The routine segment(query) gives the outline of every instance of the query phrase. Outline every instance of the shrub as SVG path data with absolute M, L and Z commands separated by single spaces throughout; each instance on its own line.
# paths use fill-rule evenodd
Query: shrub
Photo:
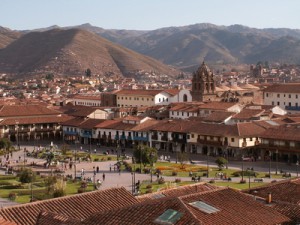
M 143 170 L 145 174 L 149 174 L 150 173 L 150 169 L 146 168 L 143 169 Z
M 254 177 L 258 176 L 258 173 L 253 171 L 243 171 L 243 175 L 246 176 L 254 176 Z M 242 171 L 237 171 L 231 174 L 235 177 L 239 177 L 242 176 Z
M 165 182 L 164 177 L 163 179 L 162 177 L 158 179 L 158 184 L 164 184 Z
M 213 179 L 208 182 L 210 183 L 215 183 L 215 180 Z
M 128 166 L 126 167 L 127 171 L 132 172 L 132 167 L 130 166 Z
M 95 158 L 94 161 L 97 162 L 99 161 L 99 158 Z
M 265 177 L 268 178 L 271 176 L 269 174 L 265 174 Z
M 83 188 L 78 188 L 78 193 L 81 194 L 79 193 L 84 193 L 85 191 L 85 189 Z
M 244 179 L 240 180 L 241 185 L 242 184 L 246 183 L 246 180 L 245 179 L 243 180 Z
M 153 192 L 152 189 L 147 189 L 145 193 L 152 193 Z
M 172 176 L 177 176 L 178 172 L 177 174 L 177 171 L 172 171 Z
M 175 181 L 175 183 L 180 183 L 181 181 L 181 179 L 180 178 L 176 178 Z
M 146 187 L 147 189 L 152 188 L 152 184 L 148 184 Z
M 139 172 L 141 172 L 140 168 L 136 168 L 135 172 L 141 173 Z
M 14 192 L 10 192 L 8 198 L 12 201 L 14 201 L 16 199 L 17 195 L 18 194 Z

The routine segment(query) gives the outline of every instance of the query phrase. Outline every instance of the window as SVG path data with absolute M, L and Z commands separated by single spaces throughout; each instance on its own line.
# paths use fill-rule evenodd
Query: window
M 280 106 L 280 102 L 277 102 L 277 105 Z
M 202 201 L 194 201 L 196 202 L 191 202 L 188 204 L 200 210 L 201 211 L 206 213 L 209 214 L 215 213 L 220 211 L 220 210 Z
M 179 116 L 179 112 L 177 112 L 177 116 Z
M 298 95 L 295 95 L 296 99 L 298 99 Z
M 127 100 L 127 97 L 124 98 Z
M 120 98 L 123 100 L 123 97 Z
M 184 116 L 184 112 L 182 112 L 182 116 Z
M 231 138 L 231 142 L 234 142 L 236 140 L 233 138 Z
M 289 107 L 291 107 L 291 102 L 289 102 Z
M 254 138 L 250 137 L 250 141 L 254 140 L 252 139 Z
M 174 111 L 172 111 L 172 115 L 174 115 Z
M 266 93 L 266 97 L 269 97 L 269 95 L 270 94 Z
M 147 98 L 147 101 L 149 101 L 149 98 Z
M 291 98 L 291 94 L 290 93 L 288 97 Z
M 159 98 L 159 102 L 161 102 L 161 98 Z
M 183 215 L 183 213 L 177 211 L 172 209 L 169 209 L 167 210 L 157 218 L 154 221 L 154 223 L 164 225 L 169 224 L 167 225 L 171 225 L 176 224 L 176 223 Z
M 274 105 L 274 101 L 272 101 L 272 105 Z
M 298 107 L 298 103 L 295 103 L 295 106 Z
M 194 134 L 191 134 L 191 137 L 194 138 Z
M 280 98 L 280 94 L 277 94 L 277 97 Z

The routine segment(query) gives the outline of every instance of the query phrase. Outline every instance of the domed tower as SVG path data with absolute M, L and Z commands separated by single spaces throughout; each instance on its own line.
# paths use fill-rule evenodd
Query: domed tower
M 215 82 L 213 73 L 210 70 L 207 65 L 203 62 L 196 72 L 193 73 L 192 84 L 192 88 L 191 93 L 193 102 L 194 101 L 210 101 L 215 100 L 216 96 L 215 91 Z

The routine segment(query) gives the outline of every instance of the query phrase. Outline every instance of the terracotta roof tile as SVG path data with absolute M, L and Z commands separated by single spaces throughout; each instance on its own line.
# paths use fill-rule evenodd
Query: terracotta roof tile
M 266 110 L 260 109 L 244 109 L 239 113 L 234 115 L 233 118 L 236 119 L 245 120 L 249 120 L 255 117 L 258 117 L 262 115 L 265 111 Z
M 290 124 L 292 125 L 285 125 L 273 127 L 266 130 L 259 136 L 262 138 L 280 140 L 281 140 L 300 141 L 300 124 L 298 125 L 294 125 Z
M 17 117 L 28 116 L 35 117 L 33 116 L 52 115 L 56 115 L 61 114 L 59 111 L 53 110 L 46 107 L 42 105 L 3 105 L 1 106 L 0 107 L 0 118 L 11 117 Z
M 3 225 L 18 225 L 16 223 L 6 220 L 2 217 L 0 217 L 0 224 Z
M 203 121 L 208 122 L 215 122 L 219 123 L 223 122 L 227 119 L 231 117 L 231 116 L 235 114 L 231 112 L 218 111 L 216 111 L 212 113 L 203 119 Z
M 114 94 L 119 95 L 140 95 L 149 96 L 153 96 L 153 97 L 159 93 L 163 91 L 161 90 L 144 90 L 138 89 L 134 90 L 125 89 L 121 90 L 120 90 Z
M 69 218 L 69 217 L 59 214 L 47 211 L 42 210 L 38 216 L 37 220 L 36 225 L 83 225 L 80 219 Z
M 12 119 L 12 118 L 2 120 L 0 123 L 0 125 L 15 125 L 17 121 L 20 125 L 22 124 L 26 125 L 27 124 L 31 124 L 50 123 L 62 123 L 69 120 L 73 118 L 74 117 L 62 115 L 60 116 L 54 115 L 52 116 L 34 117 L 17 118 Z
M 222 225 L 226 224 L 235 225 L 233 224 L 240 225 L 240 224 L 247 225 L 251 225 L 255 224 L 268 225 L 281 224 L 286 222 L 290 222 L 290 219 L 279 213 L 277 211 L 258 202 L 252 197 L 235 190 L 228 188 L 224 189 L 219 189 L 200 193 L 179 197 L 185 203 L 187 207 L 191 212 L 202 224 L 209 225 Z M 219 211 L 210 214 L 202 211 L 189 204 L 190 202 L 201 201 L 219 210 Z
M 61 214 L 64 216 L 73 218 L 78 219 L 84 219 L 90 216 L 96 212 L 104 211 L 122 207 L 134 204 L 138 202 L 125 188 L 111 188 L 111 189 L 100 191 L 95 191 L 87 193 L 70 196 L 48 200 L 41 201 L 15 206 L 4 208 L 0 210 L 0 214 L 4 219 L 13 221 L 19 225 L 34 225 L 39 214 L 43 210 L 49 211 L 55 213 Z
M 257 196 L 264 198 L 266 198 L 270 192 L 272 195 L 272 200 L 286 202 L 300 205 L 300 178 L 297 178 L 297 179 L 278 181 L 274 183 L 272 183 L 255 188 L 251 188 L 251 193 L 252 193 Z
M 152 200 L 158 198 L 158 196 L 163 197 L 178 197 L 186 195 L 191 194 L 212 190 L 217 189 L 219 188 L 216 186 L 211 185 L 207 183 L 198 183 L 196 184 L 186 185 L 173 188 L 160 191 L 153 193 L 146 194 L 142 195 L 136 197 L 140 202 Z
M 300 93 L 300 83 L 291 83 L 287 84 L 275 84 L 264 89 L 263 91 L 266 92 L 284 93 Z

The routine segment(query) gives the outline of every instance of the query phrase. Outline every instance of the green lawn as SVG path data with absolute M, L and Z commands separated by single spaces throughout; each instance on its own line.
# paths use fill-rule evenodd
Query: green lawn
M 248 189 L 249 188 L 249 184 L 247 180 L 247 183 L 243 183 L 243 184 L 235 182 L 220 182 L 216 181 L 215 183 L 210 183 L 213 185 L 218 186 L 222 186 L 229 187 L 242 190 L 244 189 Z M 250 184 L 250 188 L 261 186 L 267 184 L 263 182 L 251 182 Z

